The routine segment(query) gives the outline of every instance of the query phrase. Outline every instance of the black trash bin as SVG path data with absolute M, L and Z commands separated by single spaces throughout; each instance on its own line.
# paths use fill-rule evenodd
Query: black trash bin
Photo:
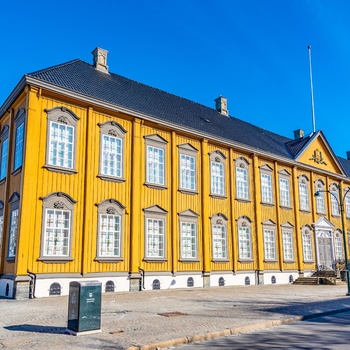
M 95 281 L 88 282 L 70 282 L 69 293 L 68 318 L 68 327 L 67 331 L 77 333 L 91 331 L 99 331 L 101 327 L 101 295 L 102 283 Z

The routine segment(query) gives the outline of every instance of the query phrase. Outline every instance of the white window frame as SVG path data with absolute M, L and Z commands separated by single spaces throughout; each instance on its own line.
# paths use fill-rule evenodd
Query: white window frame
M 249 163 L 244 157 L 240 157 L 235 160 L 236 178 L 236 198 L 242 200 L 249 200 L 250 196 L 249 191 Z
M 261 192 L 261 200 L 263 204 L 270 204 L 270 205 L 274 203 L 273 196 L 273 183 L 272 172 L 272 168 L 267 165 L 265 165 L 260 167 L 260 172 Z
M 98 235 L 96 261 L 118 261 L 122 260 L 123 234 L 125 207 L 118 201 L 112 198 L 103 201 L 97 205 L 98 209 Z
M 8 161 L 9 155 L 9 127 L 6 125 L 2 128 L 0 136 L 1 140 L 0 167 L 0 181 L 4 180 L 7 176 Z
M 313 258 L 312 239 L 311 231 L 309 228 L 305 227 L 303 227 L 302 230 L 302 240 L 303 252 L 303 256 L 304 262 L 313 262 Z
M 315 181 L 315 193 L 318 192 L 318 194 L 316 197 L 316 211 L 317 213 L 322 215 L 326 214 L 326 204 L 325 200 L 324 183 L 321 179 Z
M 211 196 L 216 197 L 225 197 L 226 193 L 226 156 L 220 151 L 217 150 L 210 153 L 210 173 L 211 183 L 210 192 Z
M 154 134 L 145 136 L 146 148 L 146 185 L 151 187 L 166 188 L 166 170 L 167 160 L 166 151 L 167 141 L 158 135 Z
M 17 245 L 19 229 L 19 205 L 20 199 L 19 195 L 17 192 L 13 193 L 9 201 L 10 205 L 10 218 L 9 233 L 8 248 L 8 252 L 7 256 L 9 260 L 14 260 L 16 256 L 17 250 Z
M 333 216 L 340 216 L 340 207 L 339 194 L 339 190 L 336 184 L 331 184 L 329 188 L 330 193 L 331 205 L 331 211 Z
M 281 226 L 282 233 L 283 249 L 283 258 L 285 262 L 294 262 L 294 243 L 293 226 L 289 223 L 288 222 L 282 225 Z
M 197 158 L 198 150 L 191 145 L 187 143 L 187 144 L 178 145 L 179 153 L 179 187 L 180 191 L 195 193 L 197 190 Z
M 40 198 L 43 202 L 42 226 L 41 247 L 41 255 L 39 260 L 46 261 L 44 260 L 53 261 L 66 261 L 73 260 L 72 255 L 72 240 L 74 217 L 74 204 L 77 202 L 67 194 L 60 192 L 54 192 L 45 197 Z
M 178 214 L 179 216 L 180 245 L 180 261 L 198 261 L 198 214 L 189 209 Z
M 227 233 L 228 225 L 228 219 L 223 213 L 219 213 L 214 215 L 211 219 L 212 244 L 212 257 L 213 261 L 228 261 L 228 231 Z
M 25 110 L 23 109 L 19 109 L 14 119 L 16 127 L 15 141 L 14 154 L 14 161 L 13 170 L 15 171 L 20 168 L 22 167 L 23 159 L 25 128 Z
M 238 240 L 238 256 L 240 261 L 253 261 L 252 246 L 252 222 L 248 217 L 244 216 L 242 216 L 237 220 Z
M 77 173 L 76 167 L 77 139 L 77 123 L 79 119 L 72 111 L 65 107 L 56 107 L 49 110 L 44 110 L 47 114 L 47 144 L 46 161 L 45 168 L 51 171 L 61 172 L 70 174 L 71 173 Z M 61 130 L 57 135 L 52 132 L 56 129 L 53 129 L 54 126 Z M 64 138 L 61 140 L 57 139 L 60 134 Z M 67 135 L 67 131 L 71 131 L 71 135 Z M 55 146 L 56 143 L 60 143 L 61 146 Z M 61 162 L 57 160 L 61 158 Z
M 166 261 L 167 247 L 166 235 L 167 223 L 166 217 L 167 215 L 167 211 L 160 207 L 156 205 L 144 209 L 145 217 L 145 261 Z
M 344 260 L 343 240 L 342 232 L 339 230 L 335 230 L 334 233 L 334 257 L 336 262 L 343 262 Z
M 344 189 L 344 193 L 346 193 L 344 201 L 345 207 L 346 218 L 350 218 L 350 194 L 349 187 Z M 347 193 L 345 192 L 348 191 Z
M 309 182 L 308 178 L 304 175 L 302 175 L 298 177 L 299 189 L 299 200 L 300 210 L 305 211 L 309 211 L 310 209 L 309 190 Z
M 291 207 L 290 188 L 290 174 L 285 170 L 279 172 L 279 182 L 280 202 L 280 206 L 283 207 L 289 208 Z
M 270 220 L 268 220 L 262 223 L 263 227 L 264 247 L 264 260 L 267 261 L 276 261 L 277 259 L 276 228 L 276 227 L 275 223 Z
M 99 177 L 104 180 L 120 182 L 125 181 L 124 174 L 124 149 L 125 135 L 127 132 L 121 125 L 114 121 L 109 121 L 98 125 L 100 128 L 100 156 Z

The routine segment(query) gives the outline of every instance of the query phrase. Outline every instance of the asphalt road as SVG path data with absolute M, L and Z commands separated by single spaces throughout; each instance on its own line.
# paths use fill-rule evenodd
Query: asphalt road
M 299 322 L 244 334 L 228 336 L 204 342 L 196 343 L 178 347 L 175 349 L 190 350 L 215 350 L 232 349 L 237 350 L 256 349 L 319 349 L 317 350 L 334 349 L 341 350 L 350 349 L 350 312 L 340 313 Z

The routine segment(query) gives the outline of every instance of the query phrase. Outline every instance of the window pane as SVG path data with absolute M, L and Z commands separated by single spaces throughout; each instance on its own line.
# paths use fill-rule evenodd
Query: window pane
M 275 240 L 275 234 L 274 230 L 265 229 L 264 232 L 264 239 L 265 255 L 265 259 L 276 259 Z
M 17 127 L 16 134 L 15 147 L 15 151 L 14 168 L 15 170 L 22 166 L 23 152 L 24 129 L 24 124 L 23 122 Z
M 240 198 L 247 199 L 249 198 L 248 189 L 248 173 L 247 169 L 238 167 L 236 167 L 236 179 L 237 197 Z
M 293 260 L 294 258 L 293 250 L 293 246 L 292 233 L 290 232 L 283 232 L 283 244 L 284 260 Z
M 164 235 L 164 220 L 147 218 L 146 225 L 146 257 L 156 257 L 161 258 L 165 256 Z
M 164 150 L 160 148 L 158 148 L 151 146 L 147 146 L 147 182 L 156 184 L 163 185 L 165 184 L 164 173 Z
M 226 227 L 223 225 L 212 225 L 213 245 L 213 258 L 227 258 L 227 251 L 226 232 Z
M 240 227 L 238 228 L 239 242 L 239 257 L 242 258 L 250 259 L 252 258 L 251 249 L 251 238 L 250 231 L 249 227 Z
M 0 180 L 4 179 L 6 176 L 7 172 L 8 154 L 8 139 L 5 139 L 2 144 L 1 153 L 1 163 L 0 176 Z
M 196 226 L 198 226 L 194 223 L 186 222 L 181 222 L 180 226 L 181 228 L 181 258 L 196 258 L 197 256 L 197 239 Z
M 290 207 L 290 193 L 289 184 L 289 180 L 284 178 L 280 178 L 280 204 L 283 206 Z
M 224 189 L 224 165 L 221 163 L 215 162 L 211 162 L 211 192 L 214 194 L 224 195 L 225 194 Z
M 11 211 L 10 231 L 9 238 L 9 246 L 8 257 L 15 257 L 16 255 L 17 238 L 18 230 L 18 217 L 19 211 L 20 210 L 16 209 Z
M 103 135 L 102 140 L 102 159 L 101 164 L 102 168 L 101 170 L 102 174 L 111 176 L 120 177 L 122 176 L 122 139 L 118 138 L 108 135 Z
M 196 189 L 195 178 L 195 159 L 194 157 L 181 154 L 180 157 L 180 187 L 183 189 L 194 190 Z
M 299 189 L 300 205 L 300 209 L 303 210 L 309 210 L 309 203 L 308 188 L 307 184 L 300 182 L 299 185 Z
M 267 203 L 271 203 L 273 202 L 272 197 L 272 179 L 271 175 L 261 173 L 261 185 L 262 197 L 262 201 Z
M 121 239 L 121 218 L 119 215 L 101 214 L 100 217 L 100 243 L 99 245 L 100 249 L 99 256 L 107 256 L 120 257 Z

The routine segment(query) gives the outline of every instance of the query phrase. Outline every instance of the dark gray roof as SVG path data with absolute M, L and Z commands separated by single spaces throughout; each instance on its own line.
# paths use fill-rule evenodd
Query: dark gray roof
M 252 148 L 293 160 L 310 139 L 306 137 L 298 140 L 293 140 L 261 128 L 236 118 L 224 116 L 214 109 L 189 100 L 143 84 L 112 73 L 108 74 L 98 71 L 91 65 L 78 59 L 72 61 L 28 74 L 26 77 L 31 77 L 87 97 L 145 114 L 164 122 L 177 125 L 181 128 L 211 135 L 248 146 Z M 350 173 L 350 162 L 344 159 L 338 158 L 348 175 Z

